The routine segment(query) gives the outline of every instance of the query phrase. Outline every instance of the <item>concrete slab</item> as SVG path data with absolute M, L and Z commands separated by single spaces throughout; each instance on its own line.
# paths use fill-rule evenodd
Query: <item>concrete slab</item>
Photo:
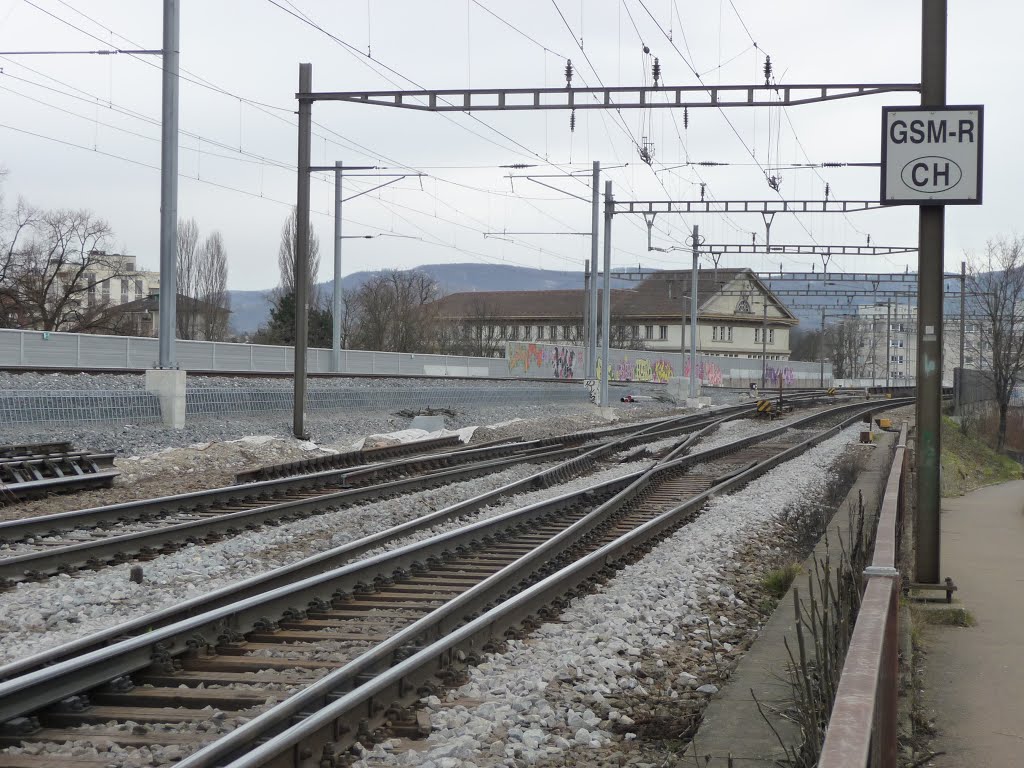
M 157 395 L 160 403 L 163 424 L 177 429 L 182 429 L 185 423 L 186 411 L 186 378 L 187 374 L 185 370 L 160 369 L 150 369 L 145 372 L 145 386 L 147 391 Z
M 792 587 L 759 634 L 754 644 L 737 666 L 731 679 L 711 701 L 705 711 L 703 721 L 681 764 L 687 764 L 697 756 L 701 767 L 709 756 L 708 768 L 725 767 L 730 756 L 745 768 L 777 768 L 784 755 L 778 739 L 759 712 L 751 694 L 753 690 L 775 729 L 789 747 L 799 743 L 799 730 L 793 722 L 774 713 L 789 706 L 793 698 L 788 680 L 789 658 L 784 641 L 792 648 L 797 648 Z M 865 468 L 831 520 L 828 531 L 828 547 L 823 539 L 803 564 L 803 574 L 813 573 L 815 560 L 824 559 L 827 551 L 833 563 L 840 561 L 841 541 L 847 541 L 850 503 L 856 504 L 859 492 L 864 494 L 865 509 L 870 513 L 877 513 L 883 479 L 888 476 L 896 436 L 886 433 L 876 444 L 881 449 L 868 452 Z M 807 575 L 800 575 L 794 582 L 804 596 L 807 592 Z
M 925 707 L 934 713 L 938 734 L 930 749 L 946 753 L 928 763 L 936 768 L 992 768 L 1024 764 L 1024 666 L 1020 662 L 1024 639 L 1024 480 L 979 489 L 962 497 L 942 500 L 942 576 L 952 576 L 958 587 L 957 597 L 978 623 L 973 627 L 928 627 L 924 699 Z
M 419 415 L 414 417 L 410 426 L 414 429 L 421 429 L 431 433 L 440 431 L 445 429 L 445 423 L 444 416 L 438 415 Z

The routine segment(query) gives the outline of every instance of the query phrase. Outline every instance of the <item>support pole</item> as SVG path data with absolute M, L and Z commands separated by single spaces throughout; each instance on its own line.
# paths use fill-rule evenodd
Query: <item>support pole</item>
M 584 266 L 583 323 L 585 344 L 584 353 L 584 372 L 593 370 L 596 363 L 594 355 L 591 351 L 596 341 L 591 332 L 590 298 L 591 280 L 590 264 L 589 260 L 584 260 Z M 590 375 L 585 373 L 584 378 Z
M 920 205 L 919 210 L 918 342 L 916 419 L 917 423 L 916 465 L 917 503 L 915 580 L 920 583 L 937 584 L 940 579 L 940 487 L 941 422 L 942 336 L 943 332 L 942 313 L 944 258 L 944 206 Z M 921 104 L 926 107 L 941 107 L 946 105 L 947 0 L 922 0 L 922 39 Z
M 825 327 L 825 310 L 822 308 L 821 315 L 821 323 L 819 337 L 819 387 L 824 389 L 824 349 Z
M 965 334 L 966 330 L 965 313 L 966 269 L 966 262 L 962 260 L 961 265 L 960 290 L 959 347 L 959 375 L 954 377 L 955 391 L 955 411 L 957 418 L 962 420 L 962 401 L 963 372 L 965 363 Z M 960 429 L 964 429 L 962 421 Z
M 603 407 L 609 407 L 608 378 L 610 365 L 609 352 L 611 301 L 611 286 L 610 282 L 611 264 L 611 236 L 614 201 L 612 194 L 612 181 L 605 181 L 604 246 L 602 320 L 601 349 L 600 384 L 600 393 L 599 404 Z
M 592 276 L 589 299 L 589 343 L 588 348 L 590 360 L 588 369 L 585 378 L 590 378 L 594 373 L 597 363 L 598 313 L 598 289 L 597 280 L 599 267 L 600 188 L 600 162 L 594 160 L 592 174 L 592 222 L 590 272 Z
M 294 247 L 295 269 L 295 336 L 293 434 L 298 439 L 307 439 L 304 421 L 304 410 L 306 394 L 306 353 L 308 342 L 308 311 L 309 265 L 307 256 L 309 248 L 311 119 L 312 99 L 308 96 L 312 91 L 311 63 L 300 63 L 299 71 L 298 159 L 296 221 L 296 241 Z
M 331 370 L 335 372 L 341 372 L 341 338 L 342 304 L 342 187 L 343 165 L 342 161 L 335 161 L 335 210 L 334 233 L 334 268 L 333 291 L 333 316 Z
M 891 369 L 890 367 L 892 354 L 891 339 L 891 327 L 892 323 L 891 310 L 891 300 L 887 299 L 887 312 L 886 335 L 886 387 L 890 387 L 891 375 Z
M 689 398 L 697 398 L 697 361 L 696 352 L 697 324 L 699 265 L 698 257 L 699 239 L 699 226 L 694 224 L 693 229 L 691 285 L 690 310 L 690 358 L 691 364 L 690 369 Z
M 176 334 L 176 299 L 177 293 L 176 274 L 177 236 L 178 159 L 179 91 L 179 54 L 180 6 L 178 0 L 163 0 L 162 106 L 161 145 L 160 271 L 158 365 L 161 369 L 176 368 L 175 342 Z
M 762 337 L 762 365 L 761 390 L 764 391 L 766 384 L 766 376 L 767 360 L 766 356 L 767 334 L 767 325 L 768 291 L 767 286 L 765 286 L 765 290 L 762 325 L 761 333 Z M 770 232 L 775 213 L 769 214 L 762 213 L 763 218 L 766 230 L 766 253 L 770 254 Z

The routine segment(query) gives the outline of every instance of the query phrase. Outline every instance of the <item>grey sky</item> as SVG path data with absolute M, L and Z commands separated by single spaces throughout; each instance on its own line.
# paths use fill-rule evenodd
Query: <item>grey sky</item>
M 521 179 L 511 185 L 501 164 L 535 163 L 537 174 L 586 169 L 594 158 L 609 166 L 617 199 L 698 199 L 700 179 L 690 169 L 660 170 L 685 160 L 743 163 L 699 170 L 717 199 L 775 198 L 746 148 L 762 163 L 877 161 L 881 105 L 915 103 L 917 97 L 891 95 L 790 108 L 726 110 L 742 142 L 718 110 L 690 110 L 688 130 L 679 111 L 578 112 L 576 132 L 570 134 L 568 112 L 492 113 L 440 115 L 357 105 L 317 104 L 313 162 L 393 166 L 381 155 L 430 174 L 354 200 L 345 208 L 346 235 L 388 231 L 421 239 L 345 240 L 345 272 L 444 261 L 491 261 L 556 269 L 579 268 L 589 251 L 588 237 L 484 238 L 482 230 L 588 230 L 588 205 Z M 764 53 L 753 50 L 745 27 L 771 59 L 781 82 L 913 82 L 919 78 L 919 0 L 857 2 L 720 0 L 558 0 L 572 35 L 549 0 L 279 1 L 365 53 L 427 88 L 561 86 L 566 55 L 578 69 L 574 84 L 599 84 L 577 45 L 578 37 L 604 85 L 636 85 L 651 77 L 636 30 L 661 63 L 666 84 L 696 84 L 683 56 L 711 83 L 761 82 Z M 390 88 L 382 69 L 265 0 L 182 1 L 181 64 L 190 79 L 205 79 L 231 96 L 184 81 L 180 93 L 182 145 L 179 212 L 196 218 L 202 231 L 221 230 L 229 253 L 231 288 L 256 289 L 275 285 L 278 232 L 295 194 L 294 94 L 299 60 L 313 62 L 314 89 Z M 111 221 L 116 244 L 154 269 L 158 262 L 159 172 L 96 152 L 92 148 L 151 166 L 159 166 L 160 59 L 119 56 L 0 57 L 0 164 L 10 171 L 3 190 L 8 206 L 18 195 L 41 207 L 88 207 Z M 1019 2 L 950 2 L 949 103 L 985 104 L 985 205 L 947 210 L 947 268 L 958 268 L 963 249 L 981 249 L 986 239 L 1018 228 L 1021 45 L 1024 10 Z M 160 47 L 162 6 L 158 0 L 0 0 L 0 50 L 106 48 L 60 18 L 118 47 Z M 860 244 L 901 245 L 916 243 L 916 209 L 906 208 L 848 215 L 777 216 L 772 242 Z M 827 180 L 835 198 L 878 199 L 878 169 L 782 170 L 783 197 L 822 199 Z M 764 238 L 760 215 L 659 217 L 655 245 L 681 244 L 684 228 L 698 224 L 708 241 L 749 243 L 751 231 Z M 647 253 L 645 227 L 616 216 L 614 264 L 690 265 L 685 254 Z M 325 176 L 313 183 L 314 222 L 324 253 L 320 279 L 330 277 L 332 187 Z M 912 257 L 839 257 L 831 268 L 846 271 L 915 269 Z M 778 258 L 726 257 L 721 264 L 778 269 Z M 631 140 L 652 139 L 657 173 L 641 161 Z M 484 5 L 541 44 L 526 39 L 481 9 Z M 582 182 L 557 181 L 572 194 L 590 195 Z M 787 260 L 786 269 L 810 269 L 810 260 Z M 27 131 L 87 148 L 76 148 L 18 131 Z M 370 185 L 353 179 L 346 194 Z M 410 83 L 384 72 L 404 88 Z

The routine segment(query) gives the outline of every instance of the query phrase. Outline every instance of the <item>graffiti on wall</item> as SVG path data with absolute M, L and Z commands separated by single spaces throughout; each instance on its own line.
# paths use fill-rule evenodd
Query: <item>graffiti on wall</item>
M 620 361 L 609 365 L 608 375 L 609 381 L 630 382 L 645 382 L 666 383 L 673 374 L 673 367 L 670 361 L 660 358 L 655 359 L 642 357 L 632 358 L 628 355 L 624 355 Z M 600 377 L 601 363 L 600 358 L 595 369 L 595 377 Z
M 543 368 L 544 360 L 544 349 L 534 344 L 508 344 L 508 362 L 510 373 L 521 367 L 524 373 L 530 370 L 532 361 L 536 368 Z
M 775 368 L 770 366 L 765 368 L 765 377 L 766 385 L 779 387 L 781 381 L 782 385 L 789 386 L 795 385 L 796 377 L 794 370 L 788 367 Z
M 551 365 L 554 377 L 560 379 L 569 379 L 573 378 L 576 359 L 577 354 L 576 350 L 562 347 L 554 347 L 548 350 Z
M 722 371 L 719 365 L 710 361 L 698 359 L 697 366 L 697 379 L 703 384 L 711 386 L 721 386 L 723 382 L 723 376 Z M 691 374 L 691 362 L 689 358 L 685 361 L 683 375 L 684 378 L 689 378 Z

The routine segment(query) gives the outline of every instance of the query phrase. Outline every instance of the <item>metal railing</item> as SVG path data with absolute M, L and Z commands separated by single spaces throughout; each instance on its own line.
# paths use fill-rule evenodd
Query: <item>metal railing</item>
M 901 430 L 881 505 L 872 562 L 865 570 L 865 586 L 861 604 L 844 664 L 817 768 L 895 768 L 898 755 L 897 733 L 899 668 L 899 613 L 900 575 L 897 567 L 904 510 L 904 493 L 907 428 L 905 423 Z

